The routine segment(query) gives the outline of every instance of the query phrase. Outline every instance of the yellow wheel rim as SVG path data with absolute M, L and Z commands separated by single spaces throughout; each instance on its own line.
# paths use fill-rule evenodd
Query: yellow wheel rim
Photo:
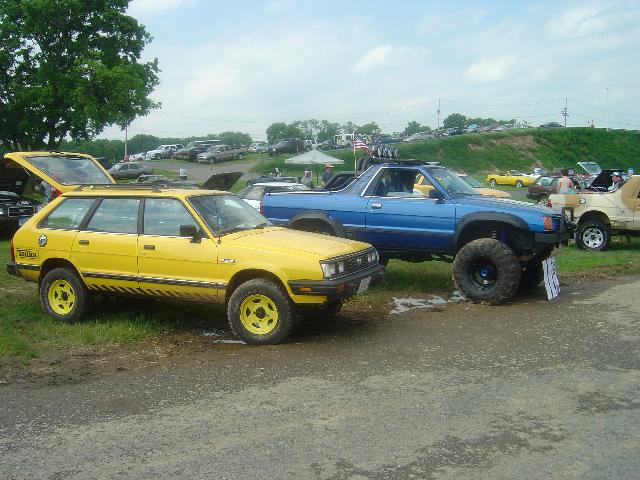
M 244 328 L 249 332 L 256 335 L 265 335 L 273 331 L 277 325 L 279 316 L 277 308 L 275 304 L 269 297 L 259 294 L 255 294 L 247 297 L 240 305 L 240 320 Z
M 59 279 L 51 283 L 48 289 L 47 296 L 48 294 L 48 302 L 52 310 L 59 315 L 67 315 L 73 311 L 75 304 L 75 294 L 72 286 L 68 281 Z

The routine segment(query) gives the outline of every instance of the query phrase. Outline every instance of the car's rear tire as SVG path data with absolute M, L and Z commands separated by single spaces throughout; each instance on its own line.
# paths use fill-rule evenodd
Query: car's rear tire
M 515 183 L 515 187 L 520 188 L 522 188 L 524 185 L 523 181 L 519 180 L 518 179 Z
M 39 288 L 40 301 L 44 311 L 57 320 L 71 324 L 77 323 L 82 317 L 88 307 L 89 299 L 89 294 L 87 288 L 75 272 L 68 268 L 54 268 L 46 274 L 40 283 Z
M 274 281 L 262 278 L 258 278 L 246 282 L 237 287 L 228 300 L 227 310 L 229 323 L 234 333 L 245 342 L 249 344 L 275 344 L 283 342 L 290 334 L 296 323 L 296 311 L 289 297 Z
M 517 290 L 521 275 L 521 267 L 517 257 L 509 246 L 497 240 L 489 238 L 484 238 L 471 241 L 462 247 L 456 256 L 453 265 L 453 272 L 454 280 L 459 290 L 470 300 L 476 303 L 498 304 L 511 299 Z
M 604 250 L 609 246 L 610 240 L 610 230 L 609 226 L 602 222 L 597 220 L 587 220 L 579 225 L 575 235 L 576 245 L 581 249 L 589 251 L 600 251 Z
M 489 185 L 493 187 L 495 187 L 497 184 L 496 180 L 493 178 L 492 177 L 489 181 Z

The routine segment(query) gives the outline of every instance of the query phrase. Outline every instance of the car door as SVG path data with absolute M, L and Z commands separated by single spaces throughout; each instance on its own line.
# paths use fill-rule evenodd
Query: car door
M 122 293 L 138 293 L 137 268 L 138 224 L 140 198 L 110 198 L 101 198 L 74 239 L 71 251 L 72 260 L 85 280 L 88 287 L 94 289 Z
M 438 251 L 447 251 L 451 249 L 455 227 L 455 204 L 447 198 L 431 198 L 414 189 L 415 184 L 420 183 L 427 192 L 441 192 L 436 186 L 417 169 L 394 167 L 382 168 L 372 185 L 367 203 L 365 234 L 361 239 L 374 245 L 384 245 L 386 249 L 393 248 Z
M 142 230 L 138 250 L 138 271 L 140 288 L 145 293 L 175 298 L 184 298 L 202 300 L 219 300 L 222 291 L 216 279 L 218 273 L 217 244 L 214 239 L 205 237 L 198 239 L 180 236 L 180 225 L 193 225 L 198 230 L 202 230 L 201 226 L 179 199 L 168 197 L 145 198 Z

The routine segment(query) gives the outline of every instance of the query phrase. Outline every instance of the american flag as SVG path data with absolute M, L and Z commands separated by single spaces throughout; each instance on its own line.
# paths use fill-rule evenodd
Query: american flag
M 354 150 L 359 149 L 365 149 L 370 156 L 371 152 L 369 148 L 360 136 L 361 135 L 357 135 L 354 137 L 354 141 L 353 146 Z

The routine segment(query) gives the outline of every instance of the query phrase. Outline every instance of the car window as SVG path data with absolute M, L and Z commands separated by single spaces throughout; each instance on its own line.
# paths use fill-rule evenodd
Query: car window
M 551 185 L 553 179 L 550 177 L 542 177 L 538 180 L 538 184 L 541 186 L 547 186 Z
M 251 200 L 261 200 L 262 197 L 264 193 L 264 187 L 260 186 L 255 186 L 251 187 L 244 193 L 239 194 L 240 197 L 244 199 Z
M 87 158 L 52 154 L 45 156 L 37 156 L 25 157 L 25 160 L 57 181 L 64 185 L 77 184 L 108 184 L 112 182 L 108 176 L 103 172 L 95 161 Z
M 133 234 L 137 233 L 138 213 L 139 209 L 140 199 L 120 198 L 104 198 L 87 224 L 86 229 L 90 231 L 98 231 L 116 233 L 128 233 Z
M 185 207 L 179 200 L 170 198 L 145 199 L 144 216 L 144 222 L 143 233 L 149 235 L 176 236 L 180 236 L 180 225 L 193 225 L 197 227 L 197 224 Z
M 423 196 L 430 189 L 434 189 L 429 180 L 413 169 L 387 169 L 383 170 L 382 174 L 379 178 L 373 193 L 374 196 L 389 197 L 404 197 Z
M 86 214 L 95 201 L 95 199 L 67 198 L 38 225 L 43 228 L 78 229 Z

